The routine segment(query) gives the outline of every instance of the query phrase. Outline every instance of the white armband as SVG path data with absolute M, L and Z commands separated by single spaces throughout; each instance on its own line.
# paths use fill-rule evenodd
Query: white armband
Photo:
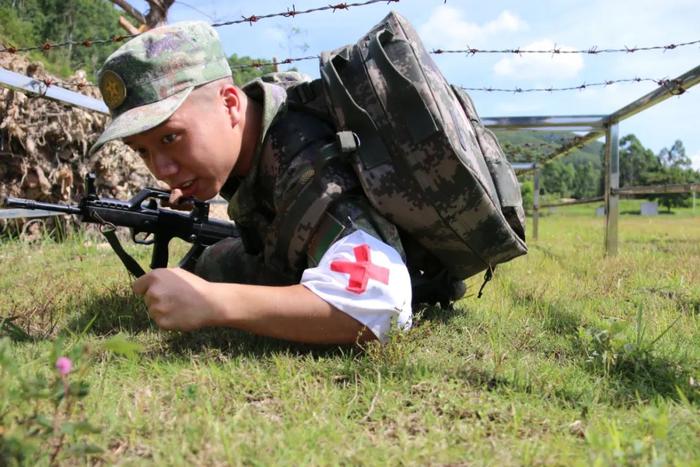
M 324 300 L 352 317 L 370 329 L 380 341 L 385 342 L 393 321 L 402 330 L 410 329 L 412 322 L 411 300 L 412 294 L 410 277 L 407 268 L 398 252 L 392 247 L 361 230 L 358 230 L 332 244 L 321 259 L 317 267 L 305 269 L 300 283 Z

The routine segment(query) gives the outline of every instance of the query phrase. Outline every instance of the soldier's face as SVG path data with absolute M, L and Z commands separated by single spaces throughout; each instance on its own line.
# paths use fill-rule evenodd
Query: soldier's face
M 125 138 L 124 142 L 139 153 L 148 168 L 155 177 L 168 184 L 173 191 L 179 190 L 182 196 L 206 200 L 216 196 L 227 179 L 237 161 L 240 151 L 242 134 L 239 122 L 239 108 L 231 110 L 231 102 L 222 97 L 195 95 L 196 90 L 171 117 L 162 124 L 148 131 Z

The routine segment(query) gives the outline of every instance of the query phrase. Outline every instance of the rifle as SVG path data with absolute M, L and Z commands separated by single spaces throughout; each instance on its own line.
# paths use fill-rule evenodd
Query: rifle
M 75 215 L 79 216 L 81 222 L 100 224 L 100 230 L 121 260 L 128 271 L 138 278 L 146 273 L 141 267 L 122 247 L 115 233 L 117 226 L 130 227 L 132 240 L 138 244 L 153 245 L 151 269 L 167 267 L 169 254 L 168 249 L 169 242 L 176 237 L 194 244 L 179 263 L 179 267 L 192 271 L 197 260 L 206 246 L 211 245 L 227 237 L 239 237 L 238 229 L 232 222 L 209 219 L 209 203 L 194 199 L 182 200 L 188 202 L 192 202 L 194 207 L 189 213 L 185 213 L 160 207 L 159 201 L 169 200 L 170 192 L 154 188 L 145 188 L 128 201 L 97 197 L 95 186 L 95 174 L 89 174 L 86 180 L 86 194 L 77 205 L 54 204 L 19 198 L 7 197 L 5 206 L 28 209 L 38 209 Z

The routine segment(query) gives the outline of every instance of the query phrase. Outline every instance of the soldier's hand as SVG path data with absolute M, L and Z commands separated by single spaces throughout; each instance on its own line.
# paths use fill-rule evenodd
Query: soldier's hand
M 166 207 L 173 209 L 185 211 L 190 211 L 193 209 L 194 205 L 190 198 L 183 198 L 181 190 L 176 188 L 171 191 L 168 201 L 161 201 L 161 206 Z
M 180 268 L 160 268 L 149 272 L 135 281 L 132 286 L 134 293 L 142 295 L 147 306 L 149 314 L 159 327 L 168 330 L 192 331 L 210 325 L 215 322 L 215 312 L 214 307 L 210 299 L 212 295 L 209 290 L 212 284 L 195 275 Z

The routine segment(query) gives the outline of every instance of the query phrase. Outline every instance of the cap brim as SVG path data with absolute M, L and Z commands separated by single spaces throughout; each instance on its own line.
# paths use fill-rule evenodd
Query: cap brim
M 128 110 L 114 119 L 112 121 L 89 150 L 89 155 L 94 154 L 98 150 L 106 143 L 113 140 L 128 137 L 151 129 L 166 121 L 182 104 L 195 87 L 191 87 L 158 101 Z

